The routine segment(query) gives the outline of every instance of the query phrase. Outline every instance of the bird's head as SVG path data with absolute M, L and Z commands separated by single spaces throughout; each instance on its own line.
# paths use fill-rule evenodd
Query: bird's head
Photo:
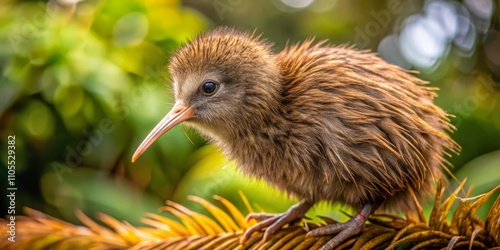
M 209 139 L 222 140 L 232 137 L 239 130 L 244 129 L 266 119 L 266 113 L 273 112 L 279 102 L 280 92 L 280 73 L 274 60 L 270 45 L 253 35 L 230 28 L 222 27 L 201 35 L 178 50 L 171 59 L 170 66 L 170 72 L 176 102 L 172 109 L 149 134 L 135 152 L 132 159 L 133 162 L 156 140 L 173 127 L 181 123 L 195 128 Z

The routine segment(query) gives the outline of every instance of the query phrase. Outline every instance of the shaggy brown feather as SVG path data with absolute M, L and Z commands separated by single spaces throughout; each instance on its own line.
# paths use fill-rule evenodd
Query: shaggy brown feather
M 258 37 L 227 28 L 220 28 L 199 37 L 179 50 L 172 59 L 171 72 L 174 80 L 177 99 L 188 99 L 196 106 L 197 98 L 191 94 L 197 90 L 201 81 L 188 81 L 188 76 L 203 80 L 205 75 L 210 74 L 222 84 L 229 95 L 214 96 L 207 107 L 196 108 L 201 114 L 194 119 L 184 123 L 196 128 L 210 140 L 215 143 L 249 175 L 265 180 L 282 190 L 299 198 L 314 201 L 339 201 L 359 208 L 365 203 L 382 202 L 385 208 L 403 210 L 411 203 L 407 191 L 410 186 L 420 194 L 426 193 L 433 182 L 441 177 L 446 164 L 445 151 L 458 152 L 458 146 L 445 132 L 453 130 L 446 113 L 433 103 L 435 88 L 424 87 L 425 82 L 415 77 L 408 71 L 387 63 L 372 53 L 356 50 L 345 46 L 331 47 L 322 42 L 314 44 L 313 39 L 287 48 L 278 54 L 272 54 L 270 45 Z M 194 86 L 186 86 L 188 82 Z
M 447 113 L 433 103 L 436 89 L 423 86 L 427 83 L 415 77 L 408 71 L 388 63 L 368 51 L 361 51 L 345 46 L 329 46 L 324 42 L 314 43 L 313 39 L 289 47 L 277 54 L 272 52 L 271 45 L 257 36 L 229 28 L 218 28 L 200 36 L 178 50 L 171 60 L 170 69 L 174 86 L 175 98 L 195 110 L 193 116 L 183 123 L 195 128 L 210 141 L 214 143 L 247 174 L 265 181 L 305 202 L 303 209 L 319 201 L 341 202 L 360 208 L 367 204 L 381 205 L 385 209 L 403 210 L 412 204 L 408 189 L 414 190 L 419 197 L 425 196 L 434 181 L 442 177 L 447 164 L 447 152 L 458 153 L 459 147 L 446 133 L 455 129 L 449 122 Z M 211 96 L 200 95 L 200 85 L 208 79 L 217 83 L 217 92 Z

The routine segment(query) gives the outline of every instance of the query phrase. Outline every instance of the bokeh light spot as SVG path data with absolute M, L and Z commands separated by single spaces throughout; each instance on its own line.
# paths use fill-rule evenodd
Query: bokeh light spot
M 63 84 L 65 85 L 59 85 L 55 92 L 54 98 L 54 102 L 59 112 L 65 117 L 71 117 L 75 115 L 82 107 L 85 99 L 84 94 L 82 88 L 78 85 L 71 84 L 71 85 Z
M 55 124 L 53 116 L 51 112 L 47 106 L 41 102 L 37 100 L 33 100 L 27 105 L 24 111 L 23 121 L 27 134 L 31 137 L 41 140 L 46 140 L 51 137 L 54 133 L 54 128 Z
M 439 26 L 440 30 L 433 35 L 444 35 L 448 40 L 452 40 L 455 36 L 458 30 L 458 26 L 457 13 L 453 5 L 447 2 L 437 1 L 429 3 L 425 7 L 425 14 L 427 18 L 436 22 Z
M 135 12 L 126 15 L 120 18 L 116 23 L 113 30 L 113 36 L 115 45 L 120 46 L 132 46 L 140 44 L 144 39 L 148 33 L 149 26 L 147 18 L 143 14 Z
M 399 47 L 399 37 L 396 35 L 390 35 L 386 37 L 379 43 L 377 50 L 381 58 L 388 62 L 399 66 L 406 69 L 410 69 L 412 65 L 404 59 L 404 58 Z
M 433 67 L 439 58 L 443 55 L 447 48 L 447 44 L 445 36 L 441 35 L 436 35 L 441 29 L 437 23 L 420 15 L 410 17 L 400 37 L 401 51 L 404 58 L 409 62 L 418 67 L 429 68 Z
M 494 9 L 494 2 L 491 0 L 465 0 L 464 3 L 471 12 L 476 16 L 483 19 L 490 19 L 493 13 Z
M 308 6 L 308 10 L 309 9 L 314 12 L 325 12 L 330 10 L 336 5 L 338 0 L 314 0 L 313 3 Z
M 290 7 L 297 8 L 304 8 L 308 6 L 313 3 L 314 0 L 281 0 L 284 4 Z
M 459 22 L 459 26 L 460 28 L 458 33 L 453 42 L 455 46 L 459 48 L 461 52 L 467 54 L 465 55 L 470 55 L 470 54 L 473 50 L 475 46 L 476 36 L 476 31 L 475 27 L 471 21 L 466 17 L 462 15 L 459 15 L 458 18 Z

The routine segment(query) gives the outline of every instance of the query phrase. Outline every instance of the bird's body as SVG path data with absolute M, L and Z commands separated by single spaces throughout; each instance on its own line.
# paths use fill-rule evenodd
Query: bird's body
M 272 53 L 269 45 L 258 37 L 228 28 L 220 28 L 199 37 L 183 47 L 173 56 L 170 67 L 173 78 L 176 99 L 195 111 L 184 123 L 195 128 L 210 141 L 214 143 L 248 175 L 265 180 L 279 189 L 302 200 L 305 204 L 297 216 L 318 201 L 341 202 L 359 208 L 371 204 L 367 217 L 377 206 L 398 210 L 408 208 L 410 199 L 409 188 L 421 197 L 427 192 L 433 181 L 442 177 L 446 162 L 446 152 L 458 151 L 458 145 L 445 133 L 453 127 L 448 123 L 447 114 L 433 103 L 434 95 L 433 89 L 423 86 L 424 82 L 415 77 L 405 70 L 387 63 L 371 53 L 346 47 L 331 47 L 321 43 L 313 44 L 312 40 L 289 47 L 277 54 Z M 206 81 L 215 84 L 216 93 L 205 93 Z M 277 222 L 273 220 L 264 226 Z

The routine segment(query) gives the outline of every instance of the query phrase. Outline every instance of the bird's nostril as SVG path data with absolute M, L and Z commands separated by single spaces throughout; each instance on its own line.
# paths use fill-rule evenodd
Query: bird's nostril
M 172 113 L 177 114 L 183 111 L 184 109 L 184 108 L 177 105 L 175 105 L 172 110 Z

